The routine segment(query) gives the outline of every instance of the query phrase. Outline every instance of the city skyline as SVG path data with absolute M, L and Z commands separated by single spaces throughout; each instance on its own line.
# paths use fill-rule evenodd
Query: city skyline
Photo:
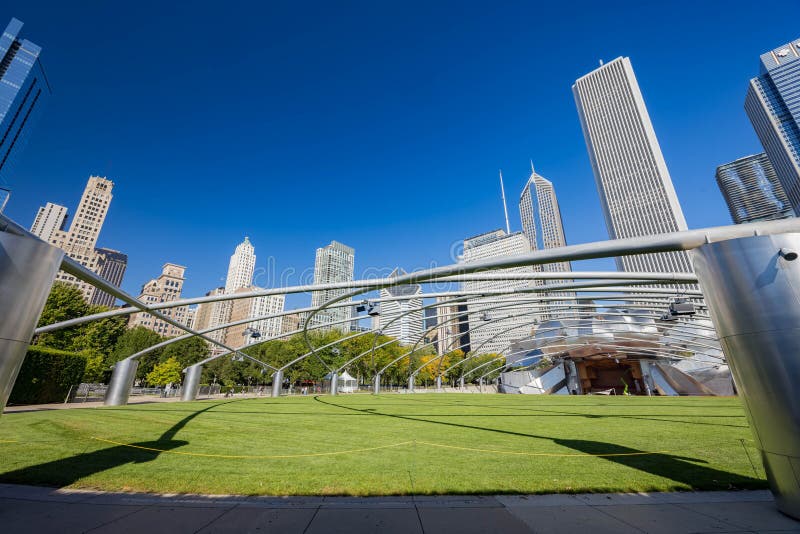
M 431 182 L 429 173 L 425 181 L 437 189 L 447 190 L 465 165 L 475 168 L 467 174 L 471 190 L 439 214 L 415 221 L 406 214 L 402 219 L 409 222 L 404 226 L 397 225 L 399 215 L 376 221 L 379 225 L 362 226 L 360 217 L 352 217 L 346 225 L 343 218 L 322 228 L 304 223 L 289 228 L 286 236 L 276 235 L 277 226 L 269 216 L 255 225 L 244 216 L 245 211 L 237 211 L 215 228 L 199 224 L 199 218 L 191 213 L 203 209 L 203 205 L 192 206 L 191 212 L 178 209 L 166 217 L 157 205 L 144 202 L 139 188 L 151 184 L 152 165 L 147 172 L 131 174 L 131 169 L 106 172 L 125 193 L 119 190 L 114 210 L 99 245 L 125 249 L 131 259 L 123 288 L 133 292 L 163 261 L 175 261 L 190 266 L 192 274 L 185 290 L 187 295 L 201 295 L 219 283 L 219 268 L 212 264 L 224 262 L 224 251 L 229 245 L 219 246 L 222 241 L 232 244 L 236 235 L 249 234 L 277 253 L 269 256 L 277 258 L 276 273 L 293 268 L 298 272 L 309 269 L 308 252 L 317 243 L 337 239 L 353 244 L 360 250 L 356 271 L 361 272 L 371 266 L 389 266 L 398 261 L 387 257 L 391 252 L 381 250 L 374 234 L 383 235 L 395 245 L 403 266 L 408 270 L 425 265 L 432 258 L 439 264 L 451 261 L 450 246 L 464 235 L 501 225 L 502 217 L 495 175 L 497 167 L 504 167 L 507 189 L 516 191 L 523 185 L 528 158 L 533 158 L 544 175 L 551 178 L 559 190 L 566 230 L 572 243 L 604 239 L 604 232 L 598 232 L 597 224 L 585 225 L 585 219 L 595 221 L 599 212 L 596 193 L 591 190 L 591 171 L 579 138 L 575 144 L 575 133 L 581 134 L 569 91 L 569 82 L 588 71 L 598 56 L 609 59 L 616 54 L 630 54 L 634 60 L 646 100 L 673 176 L 691 227 L 727 223 L 727 210 L 713 180 L 713 169 L 721 163 L 732 160 L 744 153 L 753 153 L 761 150 L 741 106 L 746 83 L 752 75 L 756 57 L 765 50 L 795 37 L 788 28 L 783 34 L 774 28 L 768 32 L 755 32 L 749 40 L 727 50 L 724 81 L 710 93 L 695 92 L 687 105 L 709 105 L 709 94 L 714 93 L 718 105 L 710 112 L 736 118 L 737 128 L 721 128 L 737 131 L 740 137 L 747 137 L 746 143 L 731 144 L 723 157 L 713 152 L 713 145 L 705 159 L 705 167 L 691 171 L 696 179 L 684 178 L 686 166 L 696 160 L 674 157 L 676 138 L 679 149 L 683 141 L 675 136 L 685 134 L 696 127 L 704 117 L 690 111 L 680 126 L 671 125 L 666 114 L 670 108 L 670 99 L 665 97 L 666 89 L 658 90 L 662 74 L 676 74 L 675 62 L 661 65 L 659 51 L 635 47 L 642 34 L 611 42 L 599 50 L 588 53 L 584 50 L 572 54 L 573 61 L 569 62 L 569 73 L 557 72 L 540 85 L 547 95 L 557 95 L 557 115 L 547 114 L 536 119 L 555 140 L 563 138 L 565 125 L 571 133 L 569 146 L 572 156 L 559 152 L 556 157 L 529 135 L 518 136 L 519 129 L 530 122 L 525 118 L 542 112 L 542 93 L 535 92 L 515 101 L 514 121 L 503 125 L 510 128 L 509 133 L 519 137 L 501 151 L 490 145 L 482 161 L 489 162 L 482 167 L 470 156 L 460 162 L 452 158 L 447 164 L 453 168 L 450 176 L 438 175 L 439 180 Z M 40 16 L 22 11 L 11 14 L 26 22 L 27 33 L 34 41 L 43 45 L 48 54 L 48 75 L 59 82 L 53 85 L 64 94 L 71 94 L 70 79 L 63 76 L 65 66 L 72 66 L 72 59 L 64 65 L 58 60 L 78 42 L 53 40 L 52 25 Z M 114 216 L 124 221 L 131 216 L 130 208 L 134 206 L 168 225 L 158 230 L 168 232 L 162 243 L 152 244 L 154 226 L 146 225 L 141 228 L 143 235 L 119 240 L 115 237 L 125 232 L 126 225 L 114 224 Z M 22 221 L 32 221 L 34 212 L 29 209 L 21 216 L 16 216 L 31 193 L 17 189 L 7 210 L 10 215 Z M 43 149 L 39 145 L 41 129 L 37 129 L 24 157 L 28 164 Z M 307 182 L 315 187 L 308 209 L 316 209 L 320 202 L 314 198 L 330 193 L 318 179 Z M 58 193 L 59 184 L 47 198 L 38 198 L 36 204 L 41 205 L 47 200 L 70 206 L 69 198 Z M 430 243 L 419 243 L 411 236 L 424 227 Z M 286 186 L 271 181 L 270 186 L 277 187 L 275 197 L 286 198 Z M 552 50 L 541 46 L 542 50 L 526 49 L 532 60 Z M 108 159 L 101 156 L 81 169 L 107 165 Z M 575 173 L 563 164 L 571 158 L 577 160 Z M 166 244 L 175 248 L 176 255 L 162 253 Z M 698 49 L 702 48 L 704 39 L 688 42 Z M 691 185 L 690 192 L 697 195 L 681 193 L 681 186 Z M 702 211 L 693 196 L 705 198 Z M 465 218 L 461 214 L 468 209 L 478 216 Z M 198 243 L 196 235 L 207 231 L 203 243 Z M 481 100 L 480 105 L 496 109 L 488 100 Z M 475 84 L 466 87 L 469 95 L 478 88 Z M 735 70 L 730 67 L 734 58 L 738 62 L 742 63 Z M 511 43 L 492 51 L 510 50 Z M 224 181 L 214 187 L 225 190 L 227 186 Z M 295 300 L 286 307 L 298 307 L 300 301 Z M 704 210 L 709 203 L 716 205 L 715 210 Z M 665 139 L 672 139 L 672 155 Z M 119 162 L 121 152 L 111 152 Z M 514 215 L 511 226 L 519 227 Z M 510 118 L 507 114 L 499 116 L 506 122 Z M 48 106 L 48 115 L 57 106 Z M 52 49 L 58 49 L 55 57 L 51 57 Z M 397 183 L 389 176 L 386 183 Z M 31 169 L 42 168 L 36 162 Z M 699 182 L 696 177 L 702 175 L 704 182 Z M 87 154 L 83 161 L 89 161 L 91 154 Z M 303 178 L 286 182 L 303 182 Z M 147 240 L 149 248 L 141 248 Z M 126 128 L 125 122 L 115 124 Z M 285 216 L 279 209 L 275 214 Z M 120 207 L 123 197 L 126 206 Z M 577 20 L 578 27 L 585 23 Z M 78 54 L 74 60 L 80 62 Z

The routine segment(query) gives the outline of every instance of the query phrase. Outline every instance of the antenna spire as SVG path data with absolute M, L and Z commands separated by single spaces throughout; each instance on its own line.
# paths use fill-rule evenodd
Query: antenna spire
M 534 163 L 533 165 L 532 159 L 530 159 L 530 163 L 532 175 L 533 174 L 535 173 L 534 167 Z
M 503 204 L 507 234 L 510 234 L 510 227 L 506 200 L 503 181 L 502 171 L 500 169 L 499 174 L 501 189 L 501 193 Z

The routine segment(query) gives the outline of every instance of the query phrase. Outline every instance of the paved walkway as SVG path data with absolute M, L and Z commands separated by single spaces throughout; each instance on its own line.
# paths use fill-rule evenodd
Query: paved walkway
M 155 534 L 259 532 L 264 533 L 446 533 L 463 534 L 478 533 L 513 534 L 530 532 L 603 534 L 608 533 L 671 533 L 800 532 L 800 523 L 779 513 L 768 491 L 628 494 L 545 495 L 537 496 L 437 496 L 357 498 L 347 497 L 266 497 L 165 495 L 109 493 L 0 484 L 0 531 L 11 533 L 107 533 L 131 532 Z

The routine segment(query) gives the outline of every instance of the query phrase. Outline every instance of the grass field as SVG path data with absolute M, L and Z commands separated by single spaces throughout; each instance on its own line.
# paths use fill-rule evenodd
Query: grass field
M 738 398 L 675 398 L 437 394 L 365 396 L 361 395 L 223 400 L 187 403 L 154 403 L 115 408 L 62 410 L 4 414 L 0 419 L 0 482 L 9 482 L 94 489 L 189 493 L 290 495 L 309 494 L 387 495 L 392 494 L 601 492 L 705 489 L 766 488 L 764 473 Z

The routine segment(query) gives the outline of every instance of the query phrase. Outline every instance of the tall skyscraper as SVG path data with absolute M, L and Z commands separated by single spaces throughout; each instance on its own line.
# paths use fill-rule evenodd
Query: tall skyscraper
M 98 255 L 98 274 L 104 279 L 113 285 L 117 287 L 121 286 L 127 265 L 127 255 L 115 250 L 102 248 L 94 249 Z M 114 305 L 116 298 L 109 294 L 95 287 L 90 303 L 94 305 L 102 305 L 110 308 Z
M 11 175 L 13 161 L 24 143 L 35 119 L 51 91 L 39 59 L 42 48 L 25 39 L 20 39 L 20 32 L 24 23 L 13 18 L 0 37 L 0 184 L 9 183 L 14 179 Z
M 531 164 L 531 174 L 520 196 L 519 207 L 523 231 L 529 242 L 532 250 L 559 248 L 567 245 L 558 201 L 552 183 L 537 173 Z M 570 261 L 541 265 L 541 270 L 548 272 L 558 272 L 571 271 Z
M 418 284 L 410 284 L 385 288 L 380 290 L 380 299 L 389 299 L 400 296 L 403 300 L 388 300 L 380 302 L 380 318 L 381 332 L 385 335 L 398 339 L 401 344 L 413 344 L 417 342 L 424 331 L 424 317 L 422 307 L 423 301 L 422 297 L 414 297 L 422 294 L 422 287 Z M 405 271 L 398 267 L 390 274 L 390 278 L 405 275 Z
M 35 235 L 45 241 L 50 242 L 53 236 L 56 231 L 64 231 L 68 215 L 68 212 L 66 207 L 48 202 L 44 207 L 40 207 L 30 231 Z
M 336 241 L 332 241 L 329 245 L 317 249 L 316 253 L 314 273 L 314 284 L 321 284 L 354 281 L 354 249 Z M 350 331 L 350 325 L 345 321 L 352 316 L 352 309 L 348 307 L 340 307 L 326 310 L 316 315 L 315 319 L 318 324 L 336 322 L 332 327 L 344 331 Z M 312 293 L 312 306 L 319 306 L 332 299 L 347 293 L 348 289 L 333 289 L 329 290 L 316 291 Z
M 225 294 L 233 294 L 239 289 L 251 286 L 254 272 L 256 257 L 254 248 L 246 235 L 243 242 L 238 245 L 230 258 L 224 291 Z M 231 322 L 233 301 L 219 301 L 212 303 L 209 326 L 217 326 Z M 209 333 L 209 337 L 223 343 L 226 342 L 227 328 Z M 211 345 L 212 353 L 222 350 L 219 346 Z M 232 340 L 233 344 L 239 340 Z
M 174 264 L 168 263 L 163 266 L 161 275 L 143 285 L 138 300 L 146 304 L 151 304 L 174 301 L 180 299 L 184 279 L 185 267 Z M 172 337 L 182 334 L 182 330 L 147 313 L 141 312 L 130 315 L 129 327 L 143 326 L 166 337 Z M 163 314 L 182 324 L 187 325 L 187 305 L 161 310 Z
M 243 242 L 238 245 L 230 259 L 225 288 L 226 293 L 232 293 L 240 288 L 251 286 L 254 273 L 256 258 L 254 247 L 249 241 L 249 237 L 245 237 Z
M 780 219 L 794 216 L 794 212 L 766 153 L 754 154 L 717 167 L 716 175 L 717 183 L 725 199 L 733 221 L 737 224 L 758 221 Z
M 567 245 L 558 201 L 552 183 L 537 173 L 531 161 L 531 174 L 520 196 L 519 209 L 524 233 L 531 244 L 531 250 L 538 250 L 559 248 Z M 534 270 L 538 272 L 566 272 L 571 271 L 571 265 L 569 261 L 533 266 Z M 544 320 L 562 314 L 561 311 L 543 311 L 540 316 Z M 538 281 L 534 285 L 542 285 L 548 282 Z M 564 280 L 560 283 L 568 282 Z
M 620 57 L 579 78 L 572 87 L 610 239 L 621 239 L 686 230 L 687 226 L 629 58 Z M 671 272 L 692 272 L 692 267 L 687 252 L 670 252 L 616 258 L 617 267 L 623 271 Z
M 53 231 L 50 239 L 50 243 L 62 249 L 67 255 L 95 273 L 100 273 L 100 256 L 96 248 L 97 241 L 109 208 L 112 197 L 113 182 L 104 177 L 90 176 L 76 212 L 68 231 L 58 229 Z M 59 270 L 56 279 L 75 285 L 82 291 L 86 300 L 91 301 L 95 288 L 91 285 L 81 281 Z
M 482 303 L 468 303 L 471 349 L 486 353 L 499 353 L 507 349 L 513 340 L 530 336 L 533 328 L 533 321 L 538 319 L 539 315 L 529 306 L 499 303 L 490 304 Z M 531 246 L 524 234 L 519 231 L 508 235 L 502 228 L 494 231 L 469 238 L 464 240 L 464 250 L 461 261 L 465 263 L 487 259 L 526 253 L 531 250 Z M 463 291 L 482 291 L 524 288 L 529 286 L 529 281 L 521 280 L 507 280 L 503 281 L 482 281 L 462 282 Z M 491 271 L 499 273 L 531 273 L 533 268 L 526 266 Z M 496 301 L 508 300 L 510 304 L 516 296 L 491 296 L 486 298 Z M 503 306 L 495 310 L 489 308 Z
M 800 39 L 779 47 L 760 56 L 760 75 L 751 79 L 745 101 L 745 109 L 770 161 L 795 213 L 800 213 L 800 96 Z

